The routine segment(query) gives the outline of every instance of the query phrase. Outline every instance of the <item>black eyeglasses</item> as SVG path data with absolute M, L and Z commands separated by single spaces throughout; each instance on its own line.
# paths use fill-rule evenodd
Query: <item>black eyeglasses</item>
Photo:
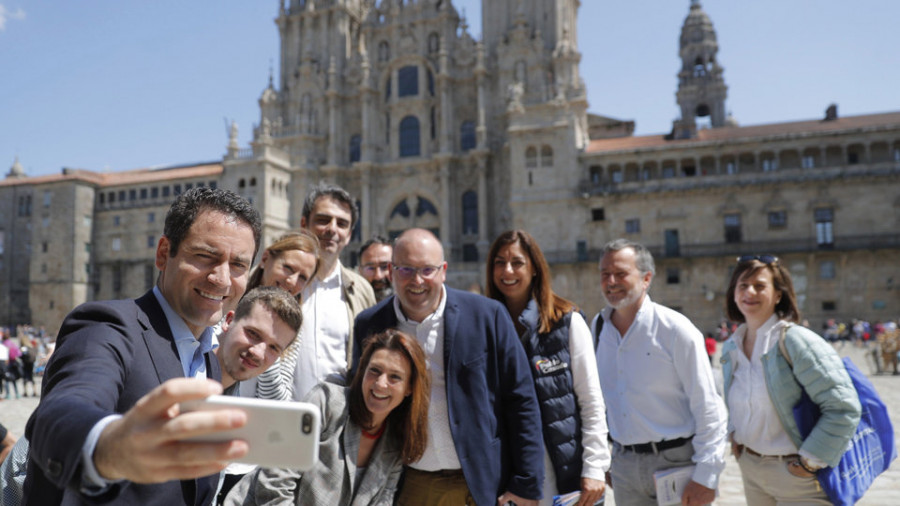
M 737 258 L 737 263 L 742 263 L 751 261 L 756 260 L 764 264 L 769 265 L 773 264 L 778 262 L 778 257 L 771 255 L 744 255 Z

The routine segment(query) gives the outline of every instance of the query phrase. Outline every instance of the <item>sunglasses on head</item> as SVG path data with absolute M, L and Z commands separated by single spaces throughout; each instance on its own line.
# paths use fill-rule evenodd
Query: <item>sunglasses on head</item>
M 751 261 L 756 260 L 764 264 L 769 265 L 773 264 L 777 262 L 779 257 L 771 255 L 744 255 L 737 258 L 737 262 L 742 263 Z

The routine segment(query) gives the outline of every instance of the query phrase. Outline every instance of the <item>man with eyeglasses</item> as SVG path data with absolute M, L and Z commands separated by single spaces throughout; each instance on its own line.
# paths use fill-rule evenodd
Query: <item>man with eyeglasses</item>
M 359 218 L 359 213 L 353 199 L 347 191 L 336 185 L 319 183 L 307 195 L 302 209 L 301 225 L 319 239 L 319 268 L 314 279 L 307 284 L 301 295 L 304 320 L 300 336 L 300 347 L 293 377 L 293 400 L 302 400 L 315 385 L 323 380 L 343 384 L 353 348 L 353 322 L 358 313 L 376 303 L 371 285 L 356 272 L 343 266 L 340 261 L 340 254 L 349 243 L 352 231 Z
M 543 450 L 540 415 L 528 361 L 519 342 L 508 312 L 499 302 L 474 294 L 444 286 L 447 268 L 440 242 L 430 231 L 412 228 L 404 233 L 394 243 L 392 263 L 394 294 L 361 314 L 356 318 L 353 369 L 359 360 L 363 338 L 392 327 L 415 336 L 426 352 L 432 377 L 428 443 L 422 458 L 408 467 L 396 501 L 397 506 L 452 504 L 481 505 L 506 504 L 509 500 L 520 506 L 537 505 L 542 492 L 543 474 Z
M 375 295 L 376 301 L 380 301 L 394 293 L 391 284 L 391 267 L 392 247 L 389 240 L 379 235 L 375 235 L 372 239 L 363 244 L 359 251 L 360 265 L 359 269 L 361 274 L 371 285 Z
M 723 402 L 717 393 L 702 334 L 684 315 L 651 301 L 648 292 L 655 270 L 652 256 L 645 246 L 619 238 L 604 247 L 600 264 L 602 293 L 608 304 L 593 321 L 591 327 L 594 331 L 600 382 L 606 406 L 610 437 L 613 441 L 612 465 L 607 477 L 618 506 L 651 506 L 657 504 L 654 474 L 659 470 L 694 465 L 689 482 L 685 485 L 681 505 L 707 505 L 714 500 L 719 476 L 725 465 L 724 459 L 727 416 Z

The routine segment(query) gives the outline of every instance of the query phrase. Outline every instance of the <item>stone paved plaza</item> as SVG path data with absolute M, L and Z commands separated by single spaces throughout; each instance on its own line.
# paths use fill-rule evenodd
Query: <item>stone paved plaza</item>
M 858 504 L 862 506 L 882 506 L 900 504 L 900 459 L 897 459 L 887 472 L 878 477 L 873 486 Z M 731 455 L 726 457 L 727 465 L 720 482 L 720 496 L 715 504 L 721 506 L 736 506 L 745 504 L 743 489 L 738 465 Z M 5 400 L 0 403 L 0 421 L 17 435 L 22 434 L 28 417 L 37 404 L 38 399 L 29 397 L 16 400 Z M 890 409 L 891 417 L 895 425 L 895 433 L 900 441 L 900 387 L 900 376 L 894 376 L 889 375 L 870 375 L 871 380 Z M 862 350 L 848 344 L 837 350 L 844 356 L 850 356 L 862 371 L 868 373 L 872 372 Z M 717 379 L 721 380 L 720 369 L 716 368 Z M 606 504 L 615 505 L 611 496 Z

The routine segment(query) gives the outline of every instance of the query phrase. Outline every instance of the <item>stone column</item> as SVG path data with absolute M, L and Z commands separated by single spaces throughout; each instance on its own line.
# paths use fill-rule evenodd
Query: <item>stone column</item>
M 476 161 L 478 170 L 478 182 L 477 186 L 478 196 L 478 237 L 477 246 L 479 258 L 482 261 L 486 259 L 491 239 L 488 234 L 490 233 L 488 229 L 488 216 L 489 212 L 488 208 L 487 189 L 487 159 L 485 155 L 479 155 Z
M 441 229 L 440 232 L 445 254 L 445 259 L 452 256 L 453 244 L 451 240 L 450 219 L 450 214 L 452 209 L 450 203 L 450 179 L 449 168 L 450 160 L 447 158 L 441 158 L 438 163 L 440 164 L 440 200 L 441 206 L 440 225 Z

